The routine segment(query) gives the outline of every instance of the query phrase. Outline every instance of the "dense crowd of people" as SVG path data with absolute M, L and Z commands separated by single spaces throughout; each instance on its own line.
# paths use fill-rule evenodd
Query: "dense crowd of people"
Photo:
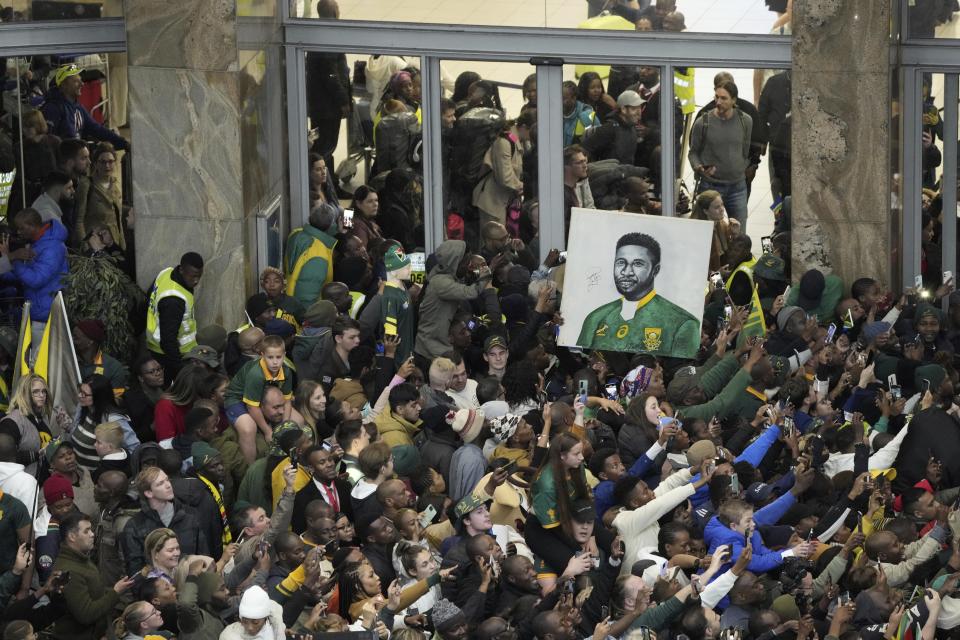
M 347 194 L 332 168 L 342 118 L 354 109 L 350 74 L 343 55 L 309 54 L 308 98 L 317 138 L 310 157 L 311 207 L 307 224 L 289 234 L 281 266 L 264 268 L 237 329 L 198 322 L 195 297 L 204 295 L 204 257 L 190 250 L 156 275 L 136 320 L 138 348 L 117 349 L 117 325 L 98 317 L 69 318 L 81 381 L 76 390 L 56 390 L 41 376 L 20 366 L 17 330 L 0 326 L 0 624 L 3 640 L 187 639 L 269 640 L 348 631 L 393 640 L 754 639 L 952 639 L 960 626 L 960 294 L 939 270 L 939 197 L 933 172 L 925 204 L 923 285 L 893 294 L 867 273 L 849 283 L 817 269 L 790 274 L 789 177 L 789 142 L 789 73 L 763 77 L 755 106 L 742 98 L 728 73 L 716 74 L 714 100 L 693 119 L 688 160 L 699 176 L 689 216 L 714 221 L 709 273 L 689 285 L 706 291 L 696 358 L 558 346 L 566 265 L 556 249 L 540 259 L 535 198 L 536 84 L 524 83 L 525 107 L 515 120 L 506 120 L 495 83 L 463 73 L 443 102 L 446 238 L 418 265 L 424 235 L 415 153 L 420 115 L 419 71 L 402 58 L 373 55 L 365 67 L 378 148 L 370 181 Z M 130 220 L 117 184 L 116 160 L 131 144 L 79 105 L 83 68 L 63 63 L 22 82 L 50 81 L 43 104 L 23 114 L 23 158 L 0 251 L 0 279 L 29 300 L 36 346 L 57 293 L 69 290 L 78 254 L 129 275 L 134 257 Z M 566 205 L 658 214 L 659 81 L 654 67 L 582 69 L 563 89 Z M 785 204 L 771 240 L 757 248 L 745 232 L 748 186 L 765 152 L 772 153 L 770 179 Z M 589 2 L 596 28 L 682 29 L 675 3 Z M 336 2 L 320 0 L 318 14 L 336 19 Z M 66 412 L 60 392 L 76 398 L 76 412 Z

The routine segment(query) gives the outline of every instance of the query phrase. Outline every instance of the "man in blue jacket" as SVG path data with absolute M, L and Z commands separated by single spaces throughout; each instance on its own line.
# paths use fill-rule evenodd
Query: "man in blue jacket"
M 12 262 L 13 273 L 23 286 L 25 296 L 31 303 L 30 313 L 32 325 L 33 344 L 38 345 L 54 298 L 62 286 L 61 280 L 69 271 L 65 241 L 68 235 L 65 228 L 60 222 L 53 220 L 44 224 L 39 213 L 31 208 L 26 208 L 17 213 L 14 219 L 14 225 L 20 241 L 30 244 L 33 251 L 33 257 L 25 260 L 15 259 Z
M 82 70 L 77 64 L 69 64 L 58 67 L 54 78 L 55 86 L 50 89 L 42 109 L 49 126 L 49 133 L 56 135 L 63 139 L 75 139 L 82 138 L 86 140 L 106 141 L 112 143 L 118 149 L 129 151 L 130 145 L 127 140 L 95 121 L 87 109 L 78 102 L 82 90 L 83 82 L 80 76 Z

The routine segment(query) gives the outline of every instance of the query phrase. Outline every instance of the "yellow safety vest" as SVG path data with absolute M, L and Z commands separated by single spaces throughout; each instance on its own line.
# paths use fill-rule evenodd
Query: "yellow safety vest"
M 349 315 L 351 318 L 356 320 L 360 310 L 365 301 L 366 297 L 362 292 L 351 291 L 349 292 L 352 299 L 351 306 L 349 310 Z
M 160 301 L 166 297 L 173 296 L 180 298 L 185 302 L 185 310 L 178 333 L 178 341 L 180 353 L 186 354 L 198 345 L 196 336 L 197 328 L 194 312 L 194 295 L 172 278 L 173 268 L 169 267 L 160 272 L 151 290 L 147 314 L 146 339 L 148 348 L 155 353 L 161 353 L 158 306 Z
M 741 272 L 747 275 L 752 286 L 753 284 L 753 269 L 757 261 L 756 257 L 750 256 L 752 258 L 740 264 L 731 274 L 726 283 L 726 288 L 729 292 L 734 276 L 738 273 Z
M 681 73 L 676 69 L 674 69 L 674 90 L 675 96 L 680 103 L 682 114 L 685 116 L 696 112 L 694 80 L 694 67 L 688 67 L 686 74 Z
M 578 28 L 582 29 L 635 31 L 635 25 L 621 16 L 607 13 L 603 13 L 587 20 L 579 24 Z M 604 80 L 609 79 L 610 65 L 593 65 L 581 64 L 575 66 L 575 77 L 579 78 L 585 73 L 591 71 L 596 72 Z M 618 96 L 613 96 L 615 100 Z

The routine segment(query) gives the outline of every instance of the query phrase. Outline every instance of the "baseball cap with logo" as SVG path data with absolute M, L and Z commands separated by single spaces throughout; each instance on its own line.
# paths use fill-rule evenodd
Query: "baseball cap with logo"
M 385 251 L 384 260 L 386 271 L 394 271 L 410 265 L 410 259 L 404 251 L 402 246 L 398 243 L 391 243 Z
M 485 339 L 483 348 L 485 353 L 489 353 L 493 348 L 498 347 L 509 350 L 506 340 L 501 336 L 496 334 L 492 334 Z
M 218 368 L 220 364 L 218 352 L 212 347 L 204 345 L 198 345 L 190 350 L 183 358 L 196 360 L 212 368 Z

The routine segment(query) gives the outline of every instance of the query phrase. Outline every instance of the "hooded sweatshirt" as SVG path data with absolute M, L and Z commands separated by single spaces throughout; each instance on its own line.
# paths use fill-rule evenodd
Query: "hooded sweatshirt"
M 31 518 L 35 517 L 35 510 L 38 492 L 38 485 L 36 479 L 30 474 L 26 473 L 23 465 L 12 462 L 0 462 L 0 490 L 18 499 L 26 506 Z
M 425 294 L 420 308 L 419 319 L 420 323 L 414 352 L 427 359 L 431 360 L 452 349 L 449 339 L 449 331 L 452 320 L 461 303 L 475 299 L 481 295 L 492 276 L 489 272 L 481 276 L 478 282 L 469 285 L 460 283 L 456 278 L 457 269 L 466 252 L 466 243 L 460 240 L 447 240 L 440 244 L 435 253 L 437 263 L 428 275 Z

